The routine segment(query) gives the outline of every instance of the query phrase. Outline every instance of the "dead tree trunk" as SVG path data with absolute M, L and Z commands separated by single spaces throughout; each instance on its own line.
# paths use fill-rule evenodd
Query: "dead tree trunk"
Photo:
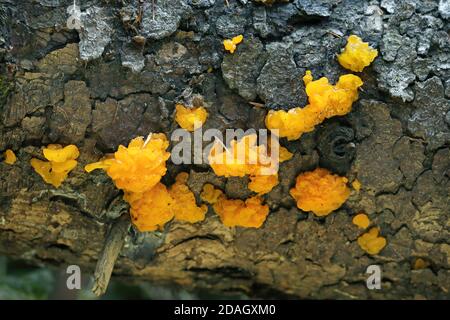
M 450 87 L 448 19 L 448 6 L 432 1 L 369 1 L 290 1 L 267 6 L 255 1 L 199 1 L 171 0 L 140 4 L 128 0 L 116 5 L 102 1 L 88 1 L 80 8 L 79 25 L 68 29 L 66 10 L 72 1 L 39 1 L 30 3 L 11 1 L 0 3 L 0 71 L 0 150 L 13 149 L 19 159 L 14 165 L 0 164 L 0 253 L 39 264 L 67 265 L 75 263 L 91 273 L 95 268 L 109 231 L 126 206 L 109 178 L 102 171 L 87 175 L 82 167 L 139 135 L 162 131 L 169 136 L 177 128 L 173 115 L 175 103 L 195 104 L 201 101 L 209 111 L 206 128 L 263 128 L 267 110 L 303 106 L 308 102 L 301 77 L 308 68 L 316 78 L 326 75 L 332 83 L 347 71 L 341 68 L 335 58 L 350 34 L 357 34 L 380 50 L 376 62 L 359 75 L 365 81 L 359 100 L 347 116 L 327 120 L 313 132 L 303 135 L 299 141 L 280 141 L 296 156 L 280 166 L 280 184 L 264 197 L 272 210 L 262 229 L 226 228 L 211 208 L 204 222 L 193 224 L 170 222 L 163 231 L 143 234 L 121 228 L 125 238 L 112 275 L 222 294 L 244 294 L 254 297 L 333 298 L 449 298 L 450 283 Z M 322 166 L 363 184 L 359 193 L 355 189 L 345 206 L 323 219 L 298 210 L 288 192 L 299 173 L 318 167 Z M 58 190 L 43 182 L 30 166 L 31 157 L 42 157 L 40 148 L 50 143 L 76 144 L 81 152 L 78 166 Z M 249 197 L 244 178 L 223 179 L 215 177 L 208 165 L 170 165 L 163 183 L 170 184 L 178 171 L 190 171 L 189 186 L 197 197 L 204 183 L 214 181 L 232 198 Z M 374 226 L 378 226 L 388 243 L 380 255 L 368 256 L 355 242 L 361 231 L 351 223 L 353 214 L 367 212 Z M 382 272 L 382 290 L 369 290 L 366 285 L 368 265 L 380 265 Z M 243 33 L 245 39 L 233 55 L 223 51 L 222 40 Z M 119 253 L 118 246 L 109 251 L 112 257 Z

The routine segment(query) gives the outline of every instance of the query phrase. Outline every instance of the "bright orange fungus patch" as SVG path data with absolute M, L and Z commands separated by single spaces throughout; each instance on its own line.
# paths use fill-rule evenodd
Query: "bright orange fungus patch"
M 242 36 L 244 35 L 239 35 L 237 36 L 236 36 L 231 39 L 227 39 L 223 41 L 224 48 L 231 53 L 235 53 L 234 52 L 236 49 L 238 44 L 242 42 L 244 37 Z
M 257 228 L 262 226 L 269 212 L 269 207 L 266 205 L 262 205 L 262 199 L 256 196 L 248 198 L 244 201 L 239 199 L 228 199 L 224 196 L 221 196 L 213 206 L 214 210 L 219 216 L 224 225 L 230 227 L 238 226 L 250 228 L 250 227 Z
M 215 204 L 218 200 L 223 194 L 223 193 L 220 189 L 216 189 L 212 184 L 205 184 L 203 187 L 202 193 L 200 195 L 201 199 L 206 202 L 210 204 Z
M 379 228 L 375 227 L 373 227 L 367 232 L 360 236 L 357 241 L 360 247 L 369 254 L 371 255 L 375 255 L 379 253 L 386 245 L 386 239 L 383 237 L 379 236 Z
M 124 200 L 130 204 L 130 213 L 133 223 L 141 232 L 150 231 L 154 231 L 161 228 L 174 217 L 172 207 L 174 200 L 169 193 L 165 185 L 158 183 L 148 190 L 142 193 L 125 193 Z
M 367 215 L 363 213 L 358 213 L 360 214 L 355 215 L 352 220 L 353 224 L 357 226 L 362 229 L 366 229 L 370 224 L 370 220 Z
M 4 157 L 5 157 L 4 161 L 3 161 L 5 164 L 12 165 L 17 161 L 17 158 L 13 151 L 11 149 L 7 149 L 4 153 Z
M 201 127 L 205 122 L 208 116 L 207 110 L 203 107 L 199 107 L 189 108 L 182 106 L 184 105 L 176 104 L 176 114 L 175 118 L 176 122 L 180 125 L 180 127 L 186 130 L 191 132 Z
M 164 134 L 151 134 L 150 138 L 144 141 L 143 137 L 138 137 L 132 140 L 127 147 L 120 145 L 117 152 L 116 151 L 112 157 L 108 157 L 98 162 L 85 166 L 85 171 L 90 172 L 96 169 L 104 169 L 113 180 L 117 188 L 121 189 L 128 192 L 139 193 L 146 192 L 158 183 L 163 175 L 166 173 L 166 162 L 171 154 L 165 150 L 169 147 L 169 142 Z
M 355 72 L 361 72 L 365 67 L 369 66 L 378 55 L 378 51 L 374 48 L 370 47 L 368 43 L 362 41 L 362 39 L 355 35 L 349 36 L 347 44 L 342 53 L 338 56 L 338 60 L 341 65 L 345 68 Z
M 267 129 L 279 129 L 279 137 L 286 137 L 290 140 L 299 139 L 303 133 L 314 131 L 315 126 L 321 123 L 328 118 L 345 115 L 351 111 L 353 102 L 358 99 L 358 88 L 362 86 L 363 82 L 359 77 L 351 74 L 341 76 L 338 82 L 334 86 L 329 83 L 327 78 L 323 77 L 318 80 L 314 81 L 309 70 L 303 78 L 306 86 L 306 90 L 309 100 L 309 104 L 303 108 L 299 107 L 288 110 L 269 111 L 265 121 Z
M 242 177 L 246 175 L 250 176 L 251 181 L 248 185 L 249 189 L 257 193 L 262 194 L 270 192 L 272 188 L 278 184 L 278 163 L 291 159 L 293 155 L 286 148 L 276 145 L 278 149 L 278 157 L 272 156 L 272 150 L 267 151 L 266 145 L 257 145 L 257 134 L 250 134 L 241 138 L 239 141 L 235 140 L 231 141 L 229 149 L 223 148 L 221 143 L 216 142 L 210 151 L 208 158 L 210 165 L 213 169 L 216 175 L 228 177 L 233 176 Z
M 63 182 L 67 177 L 70 171 L 71 171 L 78 165 L 76 160 L 79 156 L 79 149 L 74 145 L 70 145 L 63 147 L 57 144 L 51 144 L 44 148 L 43 151 L 44 156 L 48 161 L 43 161 L 35 158 L 31 159 L 30 164 L 39 175 L 43 178 L 46 183 L 51 184 L 56 188 L 60 187 Z
M 322 168 L 318 168 L 313 171 L 300 174 L 297 178 L 295 187 L 290 190 L 291 196 L 296 200 L 298 208 L 304 211 L 310 211 L 319 216 L 325 216 L 337 209 L 346 201 L 350 194 L 350 190 L 347 186 L 348 179 L 331 173 L 327 170 Z
M 172 208 L 174 215 L 177 220 L 190 222 L 191 223 L 195 223 L 201 221 L 205 219 L 205 215 L 207 211 L 207 206 L 203 204 L 200 208 L 196 204 L 196 200 L 194 195 L 186 184 L 187 180 L 189 176 L 188 173 L 183 172 L 177 175 L 175 184 L 172 185 L 169 191 L 174 201 Z

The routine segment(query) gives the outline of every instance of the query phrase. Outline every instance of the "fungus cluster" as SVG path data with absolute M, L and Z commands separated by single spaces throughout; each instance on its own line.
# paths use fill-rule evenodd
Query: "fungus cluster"
M 125 192 L 124 199 L 126 201 L 130 204 L 130 213 L 133 224 L 142 232 L 149 231 L 154 231 L 163 227 L 168 222 L 173 219 L 174 215 L 172 208 L 173 202 L 174 201 L 164 184 L 158 182 L 155 186 L 142 193 L 135 193 Z
M 184 129 L 191 132 L 201 127 L 205 122 L 208 116 L 207 110 L 203 107 L 198 107 L 188 108 L 180 104 L 176 104 L 176 112 L 175 119 L 179 126 Z
M 5 158 L 3 162 L 6 164 L 11 165 L 13 165 L 17 160 L 17 158 L 15 154 L 11 149 L 7 149 L 4 153 L 4 158 Z
M 234 52 L 236 49 L 238 44 L 240 44 L 243 40 L 244 39 L 243 35 L 239 35 L 237 36 L 236 36 L 231 39 L 227 39 L 223 41 L 224 48 L 231 53 L 235 53 Z
M 360 247 L 369 254 L 371 255 L 375 255 L 379 253 L 386 245 L 386 239 L 383 237 L 379 236 L 379 231 L 380 231 L 378 227 L 373 227 L 367 232 L 360 236 L 357 241 Z
M 177 220 L 190 222 L 191 223 L 195 223 L 204 220 L 207 209 L 207 205 L 197 206 L 195 196 L 186 184 L 189 176 L 187 172 L 183 172 L 178 174 L 176 178 L 176 182 L 171 186 L 169 191 L 171 196 L 174 200 L 172 208 L 174 215 Z
M 220 218 L 224 226 L 233 227 L 237 226 L 249 228 L 260 228 L 263 224 L 269 213 L 269 207 L 262 204 L 263 200 L 258 196 L 251 197 L 245 200 L 235 199 L 228 199 L 221 190 L 215 188 L 210 184 L 205 184 L 201 196 L 202 200 L 213 205 L 213 208 L 215 212 Z
M 270 129 L 279 129 L 279 137 L 286 137 L 290 140 L 297 140 L 304 133 L 313 131 L 316 125 L 320 124 L 326 119 L 336 116 L 341 116 L 350 112 L 353 104 L 358 98 L 358 88 L 362 86 L 363 82 L 359 77 L 351 74 L 341 76 L 335 85 L 331 85 L 325 76 L 314 82 L 310 71 L 307 71 L 303 79 L 306 87 L 306 93 L 309 99 L 309 104 L 303 108 L 299 107 L 291 109 L 287 111 L 281 110 L 276 111 L 270 110 L 266 118 L 266 126 Z
M 203 187 L 202 193 L 200 194 L 201 200 L 207 203 L 211 204 L 215 204 L 218 200 L 223 194 L 223 192 L 219 189 L 217 189 L 211 184 L 206 183 Z
M 296 200 L 298 208 L 307 212 L 311 211 L 317 216 L 325 216 L 337 209 L 346 201 L 350 194 L 350 190 L 347 185 L 348 179 L 331 173 L 327 170 L 322 168 L 317 168 L 313 171 L 307 172 L 301 174 L 297 177 L 295 187 L 290 190 L 291 196 Z
M 236 140 L 231 141 L 229 148 L 222 148 L 221 143 L 216 142 L 210 151 L 208 158 L 210 164 L 216 175 L 228 177 L 232 176 L 239 177 L 250 176 L 251 181 L 248 186 L 250 190 L 260 194 L 269 193 L 278 183 L 278 164 L 291 158 L 292 154 L 285 147 L 278 146 L 279 152 L 278 160 L 271 157 L 270 150 L 263 145 L 257 145 L 257 134 L 251 134 L 243 137 L 238 141 Z
M 354 72 L 361 72 L 365 67 L 369 66 L 378 55 L 378 51 L 374 48 L 370 47 L 368 43 L 362 41 L 362 39 L 355 35 L 351 35 L 348 39 L 346 46 L 343 51 L 338 57 L 339 64 L 345 68 Z
M 117 151 L 113 155 L 109 156 L 98 162 L 86 165 L 85 171 L 90 172 L 96 169 L 104 169 L 114 182 L 117 187 L 125 192 L 124 198 L 131 206 L 130 212 L 133 222 L 140 231 L 153 231 L 161 227 L 173 218 L 173 213 L 171 209 L 174 200 L 170 195 L 166 187 L 160 183 L 161 178 L 166 172 L 166 162 L 171 154 L 165 150 L 169 147 L 169 142 L 164 134 L 150 134 L 146 141 L 142 137 L 138 137 L 132 140 L 127 147 L 120 145 Z
M 142 137 L 138 137 L 132 140 L 127 147 L 120 145 L 117 151 L 113 156 L 109 156 L 98 162 L 89 164 L 85 168 L 86 172 L 90 172 L 96 169 L 104 169 L 113 180 L 117 188 L 121 189 L 127 192 L 138 193 L 146 192 L 156 185 L 166 173 L 166 162 L 171 154 L 165 150 L 169 147 L 169 142 L 164 134 L 150 134 L 146 141 Z
M 374 255 L 379 253 L 386 245 L 387 241 L 384 237 L 379 236 L 380 229 L 377 227 L 373 227 L 368 231 L 359 236 L 357 241 L 359 246 L 370 255 Z M 364 213 L 359 213 L 353 217 L 352 222 L 356 226 L 361 229 L 366 229 L 370 226 L 371 222 L 368 216 Z
M 352 220 L 352 223 L 361 229 L 367 229 L 370 224 L 370 220 L 367 215 L 363 213 L 358 213 L 360 214 L 355 215 Z
M 51 184 L 56 188 L 60 187 L 63 182 L 67 177 L 70 171 L 71 171 L 78 165 L 76 160 L 79 156 L 79 149 L 74 145 L 70 145 L 63 147 L 58 144 L 49 144 L 43 151 L 44 157 L 49 161 L 44 161 L 34 158 L 31 159 L 30 164 L 39 175 L 43 178 L 46 183 Z

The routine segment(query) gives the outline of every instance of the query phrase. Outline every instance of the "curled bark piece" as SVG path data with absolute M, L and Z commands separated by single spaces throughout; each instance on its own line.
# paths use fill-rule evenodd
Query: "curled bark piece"
M 127 235 L 130 225 L 129 215 L 123 214 L 112 226 L 106 237 L 105 243 L 99 259 L 97 263 L 94 275 L 94 282 L 92 290 L 96 296 L 101 296 L 106 292 L 114 266 L 120 252 L 124 244 L 126 235 Z

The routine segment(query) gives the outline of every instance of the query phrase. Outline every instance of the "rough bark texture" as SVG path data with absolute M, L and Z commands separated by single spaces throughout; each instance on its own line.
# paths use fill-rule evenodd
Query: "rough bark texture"
M 380 50 L 378 59 L 360 75 L 365 83 L 361 98 L 349 115 L 327 121 L 313 132 L 294 142 L 282 141 L 296 156 L 280 167 L 280 185 L 265 197 L 272 210 L 262 229 L 226 228 L 212 211 L 205 221 L 194 225 L 172 221 L 163 232 L 140 234 L 131 229 L 113 274 L 193 289 L 203 289 L 224 294 L 244 293 L 254 297 L 335 298 L 450 298 L 450 51 L 449 28 L 450 4 L 448 0 L 323 0 L 319 1 L 301 0 L 276 3 L 271 6 L 249 1 L 199 0 L 121 1 L 81 1 L 81 30 L 68 29 L 66 9 L 74 2 L 62 0 L 14 1 L 8 0 L 0 2 L 0 58 L 2 74 L 0 78 L 0 150 L 12 148 L 20 159 L 13 167 L 0 162 L 0 252 L 36 263 L 77 264 L 93 270 L 103 245 L 108 227 L 124 209 L 121 196 L 105 173 L 84 174 L 83 166 L 136 136 L 156 132 L 171 133 L 175 128 L 173 109 L 176 102 L 192 103 L 193 95 L 200 95 L 209 111 L 206 128 L 263 128 L 266 110 L 306 105 L 307 101 L 301 77 L 306 69 L 311 69 L 315 77 L 326 76 L 333 82 L 346 71 L 340 67 L 335 58 L 349 34 L 357 34 Z M 297 209 L 288 192 L 297 174 L 320 165 L 362 182 L 362 191 L 354 192 L 343 207 L 323 220 Z M 60 189 L 55 189 L 44 183 L 28 164 L 31 157 L 40 157 L 40 147 L 52 142 L 77 144 L 81 151 L 80 163 Z M 179 167 L 169 164 L 169 171 L 163 182 L 170 183 L 179 170 L 191 170 L 189 185 L 197 196 L 206 181 L 214 182 L 232 197 L 247 197 L 245 179 L 220 179 L 205 165 Z M 351 222 L 352 215 L 362 211 L 367 213 L 389 242 L 378 256 L 367 256 L 355 242 L 360 232 Z M 367 265 L 379 264 L 383 272 L 382 290 L 368 290 L 365 285 Z M 221 40 L 237 34 L 245 34 L 244 42 L 233 55 L 224 53 Z M 412 265 L 419 256 L 430 264 L 425 269 L 413 270 Z M 356 148 L 342 149 L 342 142 L 354 142 Z M 264 108 L 256 108 L 248 102 L 264 103 Z

